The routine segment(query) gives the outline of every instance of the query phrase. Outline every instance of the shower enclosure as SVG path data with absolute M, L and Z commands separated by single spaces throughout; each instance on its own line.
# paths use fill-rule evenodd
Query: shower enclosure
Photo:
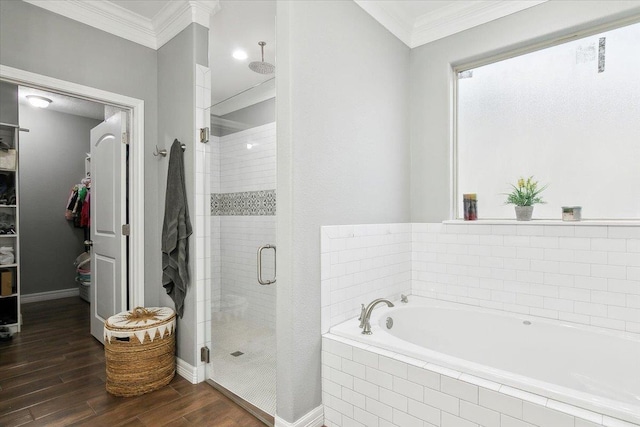
M 273 422 L 276 406 L 276 350 L 275 346 L 276 270 L 275 260 L 276 222 L 276 147 L 275 92 L 275 1 L 235 1 L 220 0 L 221 9 L 212 18 L 209 43 L 210 47 L 211 90 L 209 159 L 211 237 L 206 246 L 210 248 L 211 282 L 210 332 L 211 342 L 207 378 L 211 384 L 229 395 L 264 421 Z
M 211 308 L 211 331 L 210 380 L 270 415 L 275 415 L 276 350 L 275 345 L 275 307 L 276 287 L 275 278 L 276 196 L 275 192 L 276 176 L 275 100 L 273 96 L 263 101 L 252 102 L 274 93 L 274 79 L 212 106 L 211 137 L 211 257 L 212 261 Z M 246 105 L 251 104 L 235 110 L 237 105 Z

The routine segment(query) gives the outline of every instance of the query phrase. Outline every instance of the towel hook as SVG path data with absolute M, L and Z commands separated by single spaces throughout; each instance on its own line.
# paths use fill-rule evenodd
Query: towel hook
M 168 156 L 167 155 L 167 150 L 165 149 L 160 150 L 156 144 L 156 148 L 155 150 L 152 154 L 157 157 L 159 156 L 164 157 Z M 186 151 L 186 144 L 181 144 L 181 147 L 183 152 Z
M 165 149 L 159 150 L 157 145 L 156 144 L 156 148 L 154 152 L 153 151 L 153 155 L 157 157 L 159 156 L 166 157 L 167 155 L 167 150 Z

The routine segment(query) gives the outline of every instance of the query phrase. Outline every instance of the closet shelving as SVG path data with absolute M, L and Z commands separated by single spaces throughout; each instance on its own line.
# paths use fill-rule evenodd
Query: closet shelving
M 19 134 L 19 127 L 11 124 L 0 123 L 0 327 L 8 327 L 11 333 L 19 332 L 21 325 L 20 300 L 20 266 L 18 230 L 19 232 L 18 167 L 17 157 Z M 2 254 L 4 248 L 13 248 L 13 261 L 9 262 L 10 257 Z

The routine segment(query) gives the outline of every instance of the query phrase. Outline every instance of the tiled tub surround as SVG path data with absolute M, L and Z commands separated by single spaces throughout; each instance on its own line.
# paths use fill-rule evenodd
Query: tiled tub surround
M 399 299 L 402 293 L 409 294 L 411 289 L 412 224 L 380 224 L 378 225 L 331 226 L 321 227 L 321 327 L 322 333 L 328 332 L 330 327 L 351 318 L 360 311 L 360 306 L 380 297 Z
M 506 311 L 631 332 L 640 333 L 640 226 L 588 225 L 587 221 L 578 224 L 538 225 L 526 224 L 502 225 L 460 222 L 451 224 L 396 224 L 329 226 L 321 227 L 321 280 L 322 332 L 327 332 L 330 327 L 358 314 L 360 305 L 379 297 L 397 299 L 402 291 L 422 296 Z
M 563 224 L 553 225 L 485 225 L 459 222 L 452 224 L 413 224 L 412 294 L 518 313 L 631 332 L 640 333 L 640 226 L 591 226 L 586 222 L 574 225 Z
M 360 305 L 378 297 L 397 299 L 396 277 L 405 277 L 407 265 L 411 274 L 411 281 L 402 287 L 415 294 L 501 311 L 549 318 L 635 333 L 640 332 L 640 226 L 590 225 L 584 222 L 576 225 L 488 224 L 477 223 L 360 225 L 323 227 L 321 231 L 322 255 L 322 331 L 349 318 L 357 317 Z M 408 371 L 423 370 L 450 377 L 439 381 L 434 393 L 423 386 L 423 401 L 407 395 L 399 396 L 394 384 L 404 384 L 402 375 L 396 378 L 389 372 L 346 357 L 340 359 L 340 369 L 326 361 L 334 356 L 323 347 L 323 393 L 327 425 L 395 425 L 412 425 L 554 426 L 632 425 L 608 416 L 581 411 L 570 405 L 504 385 L 489 383 L 459 372 L 452 373 L 447 369 L 373 347 L 367 347 L 372 360 L 391 355 L 405 364 Z M 451 384 L 451 378 L 466 381 L 477 390 L 475 399 L 462 399 L 450 390 L 441 389 L 441 384 Z M 377 281 L 378 274 L 367 274 L 370 268 L 386 265 L 388 274 L 387 287 Z M 515 412 L 486 403 L 493 400 L 515 404 L 520 410 Z M 391 261 L 405 259 L 407 241 L 410 245 L 411 263 Z M 344 340 L 328 333 L 322 342 Z M 362 344 L 352 341 L 347 347 L 358 348 L 358 352 L 364 351 Z M 416 374 L 412 381 L 420 383 L 418 379 L 431 373 Z M 435 410 L 441 415 L 437 422 L 430 415 Z M 435 400 L 424 408 L 427 395 Z M 483 414 L 494 420 L 474 418 Z M 354 369 L 365 377 L 359 377 L 349 369 Z M 400 401 L 400 409 L 389 403 Z M 389 248 L 401 241 L 396 251 Z M 373 262 L 381 251 L 385 255 Z M 408 409 L 401 411 L 404 401 Z
M 527 392 L 472 375 L 350 340 L 331 334 L 324 334 L 322 344 L 322 383 L 325 423 L 327 427 L 341 426 L 360 427 L 433 427 L 591 427 L 603 425 L 609 427 L 630 427 L 639 425 L 582 409 L 539 395 Z
M 500 391 L 502 385 L 535 394 L 531 399 L 533 404 L 545 400 L 545 405 L 602 425 L 615 425 L 614 420 L 605 421 L 602 413 L 613 419 L 624 419 L 630 422 L 640 422 L 640 366 L 640 338 L 635 334 L 564 324 L 558 321 L 507 313 L 455 303 L 411 296 L 408 304 L 396 303 L 396 307 L 374 310 L 371 320 L 373 335 L 362 335 L 355 318 L 331 328 L 331 335 L 356 341 L 365 346 L 373 346 L 396 355 L 398 360 L 446 374 L 463 381 L 472 374 L 471 384 L 479 384 L 494 391 Z M 387 330 L 386 323 L 389 317 L 393 319 L 393 327 Z M 350 367 L 353 375 L 353 365 L 344 361 L 342 367 Z M 437 406 L 432 402 L 425 400 L 426 405 Z M 467 419 L 486 425 L 478 419 Z M 416 380 L 403 375 L 401 379 Z M 400 354 L 415 360 L 401 358 Z M 616 355 L 612 364 L 612 354 Z

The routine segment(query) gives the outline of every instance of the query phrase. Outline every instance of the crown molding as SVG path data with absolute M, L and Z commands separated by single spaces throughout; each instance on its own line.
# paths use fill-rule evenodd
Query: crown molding
M 399 39 L 408 46 L 411 47 L 413 24 L 412 22 L 408 22 L 400 17 L 389 8 L 381 2 L 373 0 L 353 0 L 357 4 Z
M 421 16 L 415 22 L 410 45 L 413 48 L 489 22 L 546 2 L 548 0 L 514 0 L 512 1 L 467 1 L 455 2 L 431 14 Z
M 128 40 L 156 50 L 170 40 L 190 24 L 194 22 L 209 28 L 210 15 L 220 10 L 219 0 L 173 0 L 168 2 L 152 20 L 108 1 L 56 0 L 23 0 L 26 2 Z
M 353 0 L 363 9 L 409 47 L 414 48 L 422 45 L 477 26 L 543 3 L 548 0 L 490 0 L 478 1 L 468 0 L 452 2 L 448 5 L 426 14 L 416 17 L 415 22 L 408 22 L 400 17 L 394 10 L 396 6 L 391 2 L 383 2 L 371 0 Z

